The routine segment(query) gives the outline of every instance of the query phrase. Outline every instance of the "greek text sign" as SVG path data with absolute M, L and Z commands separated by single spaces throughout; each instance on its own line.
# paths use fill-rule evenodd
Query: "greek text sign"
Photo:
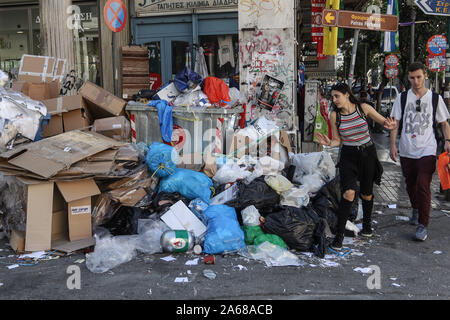
M 184 0 L 135 0 L 135 8 L 137 15 L 142 15 L 156 13 L 177 12 L 181 12 L 185 11 L 190 12 L 194 9 L 238 9 L 238 0 L 208 0 L 192 1 Z
M 398 16 L 392 15 L 351 11 L 327 9 L 324 9 L 322 22 L 324 26 L 371 30 L 378 31 L 398 31 Z

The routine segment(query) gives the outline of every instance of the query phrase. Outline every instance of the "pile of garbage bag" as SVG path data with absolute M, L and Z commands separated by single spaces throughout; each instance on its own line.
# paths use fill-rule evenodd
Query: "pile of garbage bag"
M 139 148 L 147 151 L 146 170 L 140 170 L 133 179 L 122 182 L 124 192 L 133 183 L 140 183 L 147 191 L 147 197 L 143 203 L 127 206 L 118 206 L 117 195 L 112 190 L 106 193 L 109 205 L 100 210 L 96 207 L 93 214 L 97 244 L 93 252 L 87 256 L 87 266 L 93 272 L 104 272 L 135 257 L 138 252 L 151 253 L 173 252 L 173 243 L 169 247 L 162 236 L 165 231 L 172 230 L 176 233 L 185 229 L 190 235 L 184 242 L 194 241 L 186 249 L 199 245 L 204 254 L 236 253 L 249 258 L 265 261 L 269 266 L 288 265 L 301 265 L 300 260 L 288 250 L 312 252 L 323 259 L 329 240 L 327 230 L 335 232 L 341 192 L 333 162 L 327 153 L 290 154 L 288 165 L 281 165 L 279 160 L 268 157 L 255 158 L 248 155 L 239 159 L 216 156 L 218 170 L 212 179 L 202 172 L 178 167 L 179 160 L 173 147 L 155 142 L 151 145 Z

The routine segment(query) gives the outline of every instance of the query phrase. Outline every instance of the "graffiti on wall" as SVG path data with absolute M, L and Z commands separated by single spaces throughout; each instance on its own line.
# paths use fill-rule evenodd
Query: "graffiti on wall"
M 240 44 L 240 60 L 243 70 L 243 80 L 247 97 L 247 105 L 256 105 L 256 102 L 261 92 L 261 85 L 264 77 L 268 75 L 279 80 L 285 84 L 282 90 L 275 106 L 270 110 L 263 110 L 259 112 L 252 113 L 248 115 L 250 121 L 262 114 L 264 114 L 276 120 L 278 125 L 284 129 L 291 129 L 293 124 L 293 106 L 292 87 L 295 81 L 294 66 L 294 60 L 290 61 L 291 57 L 287 55 L 285 47 L 286 43 L 283 39 L 288 39 L 288 34 L 283 30 L 275 30 L 258 30 L 246 33 L 241 37 Z
M 303 142 L 312 142 L 314 137 L 315 123 L 317 113 L 318 101 L 318 82 L 312 81 L 311 82 L 307 81 L 305 84 L 305 106 L 304 121 L 304 125 Z
M 240 3 L 242 9 L 241 10 L 246 13 L 250 17 L 254 16 L 259 17 L 263 15 L 268 15 L 275 16 L 279 14 L 282 10 L 281 3 L 282 0 L 241 0 Z

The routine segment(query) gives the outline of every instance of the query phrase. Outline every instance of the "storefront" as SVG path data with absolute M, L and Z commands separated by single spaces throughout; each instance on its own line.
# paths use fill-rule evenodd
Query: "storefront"
M 38 1 L 28 1 L 28 5 L 16 5 L 16 3 L 24 4 L 24 1 L 9 1 L 7 6 L 0 6 L 0 69 L 10 73 L 14 80 L 17 77 L 20 61 L 23 54 L 42 55 L 40 30 L 41 20 Z M 75 64 L 74 68 L 78 77 L 82 81 L 89 80 L 98 84 L 101 84 L 100 61 L 99 18 L 98 5 L 96 1 L 73 1 L 72 12 L 72 21 L 67 22 L 73 26 Z
M 238 58 L 239 54 L 238 25 L 238 0 L 230 0 L 188 1 L 178 0 L 135 0 L 131 29 L 132 39 L 134 44 L 147 46 L 150 50 L 150 73 L 154 83 L 154 89 L 172 79 L 186 66 L 194 68 L 195 55 L 199 47 L 203 48 L 209 75 L 227 80 L 239 73 Z

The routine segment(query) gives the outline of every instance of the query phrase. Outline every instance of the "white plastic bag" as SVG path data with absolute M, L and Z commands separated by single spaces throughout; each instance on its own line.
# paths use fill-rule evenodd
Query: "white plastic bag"
M 237 164 L 232 163 L 230 164 L 227 163 L 220 168 L 214 176 L 213 179 L 216 182 L 220 185 L 223 184 L 234 182 L 239 179 L 245 179 L 252 174 L 248 171 L 246 169 L 242 167 Z
M 285 167 L 283 163 L 279 161 L 268 156 L 265 156 L 259 159 L 259 163 L 263 171 L 263 175 L 277 174 L 282 171 Z
M 280 194 L 289 190 L 295 186 L 285 177 L 280 174 L 276 174 L 278 175 L 268 175 L 264 177 L 265 182 L 274 190 L 279 194 Z
M 300 180 L 300 182 L 304 187 L 310 194 L 314 194 L 318 192 L 325 184 L 325 180 L 324 182 L 321 177 L 318 173 L 313 173 L 315 174 L 310 174 L 303 176 Z
M 234 106 L 238 104 L 242 104 L 246 102 L 245 99 L 246 101 L 245 95 L 242 94 L 237 88 L 233 87 L 231 87 L 229 91 L 230 101 L 231 105 Z
M 264 174 L 263 170 L 257 159 L 253 158 L 249 155 L 246 155 L 237 161 L 238 166 L 245 167 L 245 168 L 250 174 L 245 178 L 244 183 L 248 185 L 249 184 L 254 180 Z
M 281 199 L 280 204 L 284 206 L 290 206 L 300 208 L 308 205 L 310 199 L 308 194 L 308 190 L 303 186 L 302 186 L 298 188 L 293 188 L 281 194 Z
M 211 105 L 206 94 L 202 93 L 204 92 L 200 90 L 194 90 L 196 91 L 191 91 L 180 95 L 174 100 L 173 104 L 175 107 L 198 108 L 203 109 L 211 106 Z
M 255 206 L 251 205 L 243 210 L 241 212 L 242 219 L 245 226 L 259 226 L 260 224 L 260 214 L 258 210 Z
M 136 242 L 137 235 L 131 236 L 117 236 L 115 237 L 107 236 L 100 239 L 95 235 L 96 243 L 94 251 L 86 255 L 86 265 L 89 270 L 94 273 L 103 273 L 121 264 L 131 261 L 136 255 Z
M 307 264 L 302 261 L 295 255 L 286 249 L 280 247 L 267 241 L 266 241 L 257 246 L 247 246 L 247 251 L 243 250 L 238 253 L 245 257 L 258 260 L 264 261 L 268 267 L 281 266 L 302 266 Z
M 320 175 L 324 182 L 328 182 L 335 178 L 336 172 L 335 164 L 328 153 L 323 151 L 323 152 L 304 153 L 298 154 L 291 154 L 291 163 L 296 167 L 295 174 L 293 180 L 296 183 L 301 183 L 301 177 L 307 175 L 316 173 Z

